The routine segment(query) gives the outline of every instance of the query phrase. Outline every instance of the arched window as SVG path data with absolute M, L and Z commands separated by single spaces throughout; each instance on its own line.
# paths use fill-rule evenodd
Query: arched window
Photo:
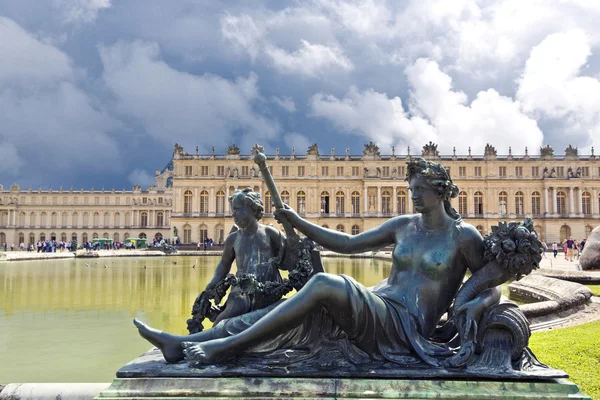
M 221 190 L 219 190 L 216 195 L 216 214 L 223 215 L 225 212 L 225 192 Z
M 339 224 L 336 226 L 336 230 L 339 232 L 345 232 L 345 229 L 343 224 Z
M 289 200 L 290 196 L 288 191 L 285 190 L 281 192 L 281 199 L 283 203 L 289 205 Z
M 104 240 L 105 239 L 108 239 L 109 237 L 109 233 L 107 232 L 106 231 L 103 235 Z
M 19 215 L 19 226 L 25 226 L 26 218 L 26 214 L 23 212 L 22 211 Z
M 305 214 L 306 210 L 306 195 L 304 191 L 299 191 L 296 196 L 297 200 L 297 212 L 301 215 Z
M 45 233 L 41 232 L 43 233 L 40 233 L 40 241 L 46 241 L 46 238 Z
M 29 245 L 34 244 L 36 243 L 35 236 L 35 234 L 34 233 L 30 233 L 29 236 Z
M 588 192 L 583 192 L 582 195 L 582 213 L 587 216 L 591 215 L 591 194 Z
M 76 212 L 75 211 L 72 215 L 72 225 L 73 227 L 77 227 L 79 224 L 79 214 Z
M 352 213 L 354 215 L 359 215 L 360 213 L 360 194 L 358 191 L 354 191 L 351 193 Z
M 132 219 L 131 214 L 130 212 L 126 212 L 125 217 L 125 226 L 128 227 L 132 225 Z
M 391 213 L 391 195 L 389 191 L 385 190 L 386 191 L 383 191 L 381 197 L 382 195 L 381 201 L 382 199 L 382 213 L 385 215 L 390 215 Z
M 99 237 L 98 233 L 96 232 L 94 232 L 92 236 L 93 239 L 98 239 Z
M 143 232 L 139 234 L 139 238 L 144 239 L 148 238 L 147 237 L 147 235 Z
M 51 227 L 53 227 L 53 228 L 57 226 L 57 214 L 56 212 L 52 212 L 51 215 Z
M 61 216 L 61 226 L 66 227 L 68 223 L 68 214 L 65 212 L 63 212 Z
M 502 215 L 506 215 L 507 213 L 507 201 L 508 195 L 507 197 L 507 192 L 503 191 L 501 191 L 498 196 L 499 208 L 499 214 Z
M 204 190 L 200 193 L 199 213 L 202 214 L 208 214 L 209 204 L 209 196 L 208 191 Z
M 50 240 L 56 240 L 56 233 L 54 232 L 53 231 L 50 235 Z
M 322 227 L 328 229 L 329 228 L 327 224 L 323 224 Z
M 397 193 L 397 208 L 398 214 L 406 214 L 407 212 L 407 194 L 405 190 L 398 190 Z
M 85 212 L 84 211 L 83 218 L 83 226 L 86 227 L 90 227 L 89 222 L 89 213 Z
M 163 238 L 163 237 L 162 233 L 158 232 L 157 232 L 154 237 L 154 239 L 160 242 Z
M 113 236 L 113 240 L 115 243 L 120 241 L 119 234 L 120 233 L 114 233 Z
M 478 191 L 476 191 L 474 195 L 474 210 L 476 215 L 481 216 L 484 214 L 484 209 L 483 196 L 482 192 Z
M 562 215 L 566 214 L 566 197 L 565 192 L 561 191 L 557 191 L 556 202 L 557 202 L 556 207 L 557 213 Z
M 479 225 L 478 224 L 476 228 L 477 230 L 483 238 L 484 234 L 484 230 L 483 226 Z
M 86 242 L 90 241 L 88 239 L 88 234 L 84 232 L 82 235 L 82 242 Z
M 320 196 L 320 203 L 321 201 L 320 212 L 323 214 L 329 214 L 329 204 L 330 206 L 329 199 L 329 192 L 325 191 L 323 191 Z
M 219 224 L 220 225 L 215 226 L 215 231 L 214 240 L 216 243 L 214 244 L 222 244 L 224 241 L 224 228 L 223 226 Z
M 265 208 L 265 214 L 272 214 L 273 210 L 273 205 L 271 199 L 271 195 L 269 191 L 266 191 L 265 194 L 265 198 L 264 202 Z
M 21 243 L 25 244 L 25 235 L 23 233 L 19 233 L 19 242 L 18 242 L 20 247 Z
M 110 224 L 110 215 L 107 211 L 106 213 L 105 211 L 103 221 L 103 225 L 104 227 L 108 227 Z
M 130 238 L 130 234 L 127 232 L 125 233 L 124 234 L 124 239 L 125 241 Z
M 9 225 L 8 222 L 9 216 L 8 212 L 2 212 L 0 215 L 0 225 L 4 226 L 8 226 Z M 3 241 L 0 245 L 3 245 L 4 242 Z
M 144 212 L 141 213 L 141 219 L 140 226 L 143 227 L 147 227 L 148 225 L 148 213 L 144 211 Z
M 74 241 L 76 241 L 78 237 L 76 232 L 73 232 L 71 236 L 71 240 Z
M 160 227 L 164 226 L 164 213 L 160 211 L 156 213 L 156 226 Z
M 36 225 L 36 214 L 35 212 L 31 212 L 30 214 L 29 225 L 30 226 L 32 227 Z
M 532 208 L 532 215 L 537 216 L 541 215 L 541 196 L 539 192 L 535 191 L 533 191 L 531 196 Z
M 351 231 L 352 235 L 356 235 L 360 233 L 360 229 L 358 225 L 353 225 L 351 229 Z
M 66 232 L 62 232 L 64 233 L 61 233 L 61 238 L 60 240 L 64 242 L 68 241 L 67 240 L 67 236 Z
M 192 230 L 190 225 L 189 224 L 185 224 L 183 228 L 183 243 L 187 244 L 191 243 L 191 236 Z
M 525 214 L 524 209 L 524 195 L 522 191 L 517 191 L 515 194 L 515 213 L 519 216 L 523 215 Z
M 47 214 L 44 212 L 42 212 L 41 215 L 41 219 L 40 226 L 43 227 L 47 227 Z
M 3 246 L 5 242 L 6 243 L 7 243 L 6 240 L 6 234 L 4 232 L 0 232 L 0 246 Z
M 345 212 L 345 195 L 343 191 L 338 191 L 336 194 L 336 214 L 339 215 L 343 215 Z
M 560 229 L 560 240 L 561 244 L 564 240 L 568 239 L 571 235 L 571 230 L 569 226 L 567 225 L 562 225 Z
M 120 217 L 120 213 L 118 212 L 117 211 L 114 215 L 114 225 L 115 227 L 119 227 L 121 224 Z
M 199 229 L 199 240 L 202 244 L 204 241 L 204 240 L 208 238 L 208 227 L 204 224 L 202 224 Z
M 100 214 L 97 212 L 96 211 L 93 215 L 93 225 L 94 227 L 98 227 L 100 223 Z
M 193 196 L 191 191 L 187 190 L 184 194 L 184 198 L 183 213 L 188 214 L 192 212 L 192 204 Z
M 465 191 L 461 191 L 458 196 L 458 206 L 459 210 L 458 211 L 461 216 L 465 216 L 468 214 L 467 201 L 467 194 Z

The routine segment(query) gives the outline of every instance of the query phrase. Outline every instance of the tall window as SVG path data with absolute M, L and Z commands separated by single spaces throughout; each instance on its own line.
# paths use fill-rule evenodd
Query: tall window
M 506 215 L 507 213 L 507 199 L 508 197 L 506 192 L 505 191 L 501 191 L 498 198 L 499 204 L 499 214 L 502 215 Z
M 358 191 L 353 191 L 351 194 L 351 198 L 352 214 L 356 215 L 360 214 L 360 195 Z
M 475 214 L 480 216 L 484 214 L 484 209 L 483 196 L 482 192 L 478 191 L 474 193 L 474 202 Z
M 209 170 L 208 166 L 201 166 L 201 176 L 208 176 L 209 172 Z
M 398 214 L 406 214 L 407 212 L 407 195 L 406 191 L 400 189 L 397 193 L 397 210 Z
M 539 177 L 539 166 L 535 166 L 533 167 L 532 168 L 532 177 Z
M 110 224 L 109 222 L 110 216 L 111 215 L 107 212 L 105 212 L 104 215 L 104 220 L 103 225 L 104 227 L 108 227 Z
M 392 214 L 391 213 L 391 196 L 390 192 L 386 190 L 387 191 L 383 191 L 381 201 L 382 199 L 382 213 L 386 215 Z
M 114 225 L 115 227 L 119 227 L 121 224 L 120 217 L 120 213 L 118 212 L 117 211 L 114 215 Z
M 200 242 L 204 242 L 204 240 L 208 238 L 208 227 L 204 224 L 200 226 L 199 233 L 199 238 Z
M 463 191 L 461 191 L 458 196 L 459 210 L 459 214 L 464 216 L 468 213 L 467 204 L 467 193 Z
M 499 166 L 499 174 L 498 172 L 499 177 L 505 177 L 507 176 L 506 172 L 506 168 L 505 166 L 501 166 L 500 168 Z
M 282 176 L 289 176 L 289 166 L 282 166 Z
M 224 214 L 225 210 L 225 192 L 221 190 L 219 190 L 216 195 L 216 213 L 219 214 Z
M 582 213 L 587 216 L 591 215 L 591 194 L 588 192 L 583 192 L 582 195 Z
M 25 224 L 26 218 L 26 214 L 23 212 L 21 212 L 19 216 L 19 226 L 24 226 Z M 65 221 L 65 226 L 66 224 L 66 219 Z M 64 214 L 66 214 L 65 212 Z
M 562 215 L 566 214 L 566 197 L 565 192 L 561 191 L 558 191 L 556 200 L 557 202 L 556 207 L 557 213 Z
M 352 235 L 356 235 L 360 233 L 360 229 L 358 225 L 353 225 L 351 229 L 351 231 Z
M 336 194 L 336 214 L 339 215 L 344 213 L 345 211 L 345 195 L 343 191 L 338 191 Z
M 61 215 L 61 226 L 63 226 L 63 227 L 67 225 L 68 215 L 66 212 L 63 212 Z M 24 218 L 24 213 L 23 216 Z
M 466 167 L 464 166 L 460 166 L 459 169 L 459 177 L 466 177 Z
M 191 176 L 192 174 L 192 166 L 185 166 L 185 176 Z
M 160 227 L 164 226 L 164 213 L 162 212 L 157 212 L 156 217 L 156 224 L 159 228 Z
M 482 175 L 482 168 L 480 166 L 476 166 L 475 168 L 474 166 L 474 176 L 477 177 L 481 177 Z
M 522 177 L 523 175 L 523 167 L 521 166 L 516 166 L 515 169 L 515 176 L 518 177 Z
M 539 215 L 541 215 L 541 196 L 539 192 L 535 191 L 534 191 L 531 198 L 532 204 L 532 213 L 534 216 Z
M 304 176 L 305 174 L 305 167 L 303 166 L 298 166 L 298 171 L 297 175 L 300 176 Z
M 93 225 L 94 227 L 98 227 L 100 222 L 99 220 L 100 218 L 100 214 L 97 212 L 95 212 L 93 216 Z
M 187 190 L 184 194 L 184 199 L 183 212 L 187 214 L 188 214 L 192 212 L 192 204 L 193 196 L 191 191 Z
M 323 176 L 327 176 L 329 175 L 328 168 L 327 166 L 322 166 L 322 168 L 321 175 Z
M 199 210 L 200 214 L 208 214 L 209 196 L 208 191 L 204 190 L 200 193 L 200 199 Z
M 265 214 L 272 214 L 273 210 L 273 204 L 272 206 L 271 196 L 269 191 L 266 191 L 265 194 L 264 207 L 265 205 Z
M 297 205 L 296 209 L 298 213 L 302 215 L 306 213 L 306 195 L 304 191 L 299 191 L 296 196 L 297 200 Z
M 284 191 L 281 192 L 281 199 L 283 203 L 289 205 L 290 196 L 289 192 L 284 190 Z
M 320 211 L 325 214 L 329 214 L 329 194 L 327 191 L 323 191 L 320 196 L 321 204 Z
M 342 166 L 338 166 L 337 169 L 337 176 L 344 176 L 344 167 Z
M 146 212 L 142 212 L 141 215 L 141 221 L 140 223 L 141 227 L 147 227 L 148 225 L 148 213 Z
M 359 167 L 357 166 L 353 166 L 352 169 L 352 176 L 358 177 L 359 175 Z
M 114 233 L 113 236 L 113 241 L 116 242 L 120 242 L 120 237 L 119 233 Z
M 0 216 L 0 225 L 4 226 L 8 226 L 9 225 L 8 220 L 9 220 L 9 216 L 8 212 L 2 212 Z M 0 243 L 0 246 L 3 245 L 4 241 L 3 243 Z
M 518 215 L 523 215 L 524 213 L 524 196 L 523 192 L 519 191 L 518 190 L 515 194 L 515 213 Z
M 191 243 L 191 231 L 192 233 L 191 226 L 187 224 L 186 224 L 183 228 L 183 243 Z
M 82 235 L 82 240 L 83 242 L 87 242 L 88 240 L 88 234 L 84 232 Z
M 41 219 L 40 226 L 42 227 L 46 227 L 47 225 L 47 214 L 44 212 L 42 212 L 41 215 Z
M 72 215 L 72 226 L 75 227 L 79 226 L 79 216 L 77 212 L 74 212 Z
M 132 224 L 132 219 L 131 214 L 130 212 L 126 212 L 125 217 L 125 225 L 126 227 L 130 227 Z
M 34 226 L 36 225 L 36 216 L 35 212 L 31 212 L 30 215 L 30 220 L 29 225 L 33 227 Z

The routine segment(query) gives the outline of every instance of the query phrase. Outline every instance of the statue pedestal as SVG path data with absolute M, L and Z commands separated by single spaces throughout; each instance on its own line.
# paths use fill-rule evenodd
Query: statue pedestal
M 483 374 L 476 378 L 466 376 L 466 371 L 448 371 L 440 369 L 365 371 L 358 376 L 340 370 L 322 371 L 309 376 L 283 371 L 279 368 L 273 368 L 271 376 L 264 371 L 253 371 L 251 365 L 241 368 L 228 368 L 224 366 L 208 366 L 203 369 L 190 368 L 187 363 L 166 364 L 157 350 L 151 350 L 120 369 L 111 385 L 100 393 L 95 399 L 268 399 L 272 398 L 301 399 L 462 399 L 590 399 L 580 391 L 576 385 L 562 378 L 551 378 L 552 373 L 563 371 L 549 370 L 547 377 L 534 379 L 515 375 L 513 379 L 485 379 Z

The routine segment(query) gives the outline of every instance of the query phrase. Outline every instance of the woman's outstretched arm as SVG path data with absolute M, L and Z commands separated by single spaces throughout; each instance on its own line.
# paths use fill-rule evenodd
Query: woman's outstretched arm
M 275 211 L 275 218 L 280 221 L 285 218 L 299 231 L 319 244 L 331 250 L 341 253 L 357 253 L 379 249 L 383 247 L 395 244 L 395 238 L 397 229 L 403 224 L 407 223 L 409 217 L 405 216 L 401 216 L 390 219 L 381 225 L 357 235 L 352 235 L 327 229 L 314 224 L 302 218 L 292 209 L 287 206 L 283 209 L 279 209 Z

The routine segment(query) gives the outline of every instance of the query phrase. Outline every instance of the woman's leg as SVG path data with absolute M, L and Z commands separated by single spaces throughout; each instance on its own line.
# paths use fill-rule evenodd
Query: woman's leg
M 351 315 L 351 305 L 347 289 L 347 282 L 342 278 L 335 275 L 318 273 L 297 294 L 278 306 L 246 330 L 238 334 L 226 338 L 213 340 L 197 344 L 193 343 L 183 343 L 185 353 L 188 359 L 204 363 L 214 363 L 234 356 L 246 349 L 263 341 L 272 339 L 285 332 L 300 325 L 305 318 L 323 306 L 327 309 L 334 322 L 346 331 L 352 326 Z

